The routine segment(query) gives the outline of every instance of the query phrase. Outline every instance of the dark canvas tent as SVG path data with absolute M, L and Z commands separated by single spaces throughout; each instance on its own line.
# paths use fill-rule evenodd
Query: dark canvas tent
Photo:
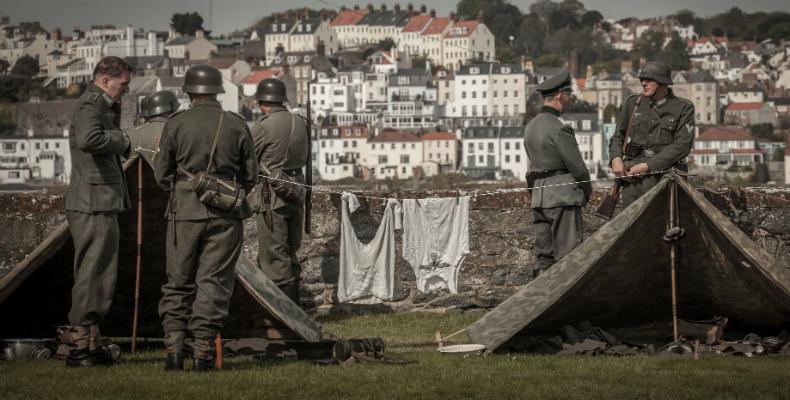
M 468 328 L 472 342 L 485 345 L 488 351 L 506 350 L 520 337 L 547 334 L 556 334 L 562 326 L 588 320 L 595 325 L 607 328 L 632 327 L 640 324 L 672 320 L 670 269 L 670 247 L 661 240 L 668 227 L 669 195 L 673 180 L 667 178 L 597 231 L 579 247 L 558 262 L 545 274 L 531 282 Z M 790 327 L 790 270 L 761 249 L 688 183 L 683 179 L 677 179 L 677 199 L 680 226 L 686 230 L 686 237 L 680 241 L 677 272 L 678 314 L 681 318 L 702 319 L 717 315 L 729 317 L 731 325 L 751 329 L 776 329 Z
M 67 223 L 63 223 L 13 270 L 0 280 L 0 311 L 3 321 L 0 325 L 0 337 L 53 337 L 57 325 L 66 324 L 73 281 L 73 247 Z M 286 335 L 312 342 L 321 340 L 322 327 L 286 296 L 243 253 L 236 266 L 236 285 L 231 302 L 230 313 L 222 333 L 224 337 L 266 337 L 266 333 L 278 330 Z M 162 285 L 165 281 L 165 237 L 168 226 L 165 217 L 167 196 L 155 183 L 151 167 L 142 168 L 144 209 L 143 220 L 144 244 L 143 248 L 138 336 L 158 338 L 163 335 L 157 310 Z M 134 301 L 137 212 L 136 204 L 138 168 L 135 162 L 124 164 L 133 209 L 119 215 L 121 232 L 118 277 L 112 307 L 102 324 L 102 333 L 108 336 L 131 336 Z

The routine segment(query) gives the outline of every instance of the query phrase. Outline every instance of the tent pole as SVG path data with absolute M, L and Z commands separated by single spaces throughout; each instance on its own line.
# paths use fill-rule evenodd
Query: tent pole
M 677 247 L 678 245 L 677 240 L 672 243 L 670 257 L 671 255 L 671 296 L 672 304 L 673 326 L 673 338 L 675 342 L 679 340 L 678 320 L 677 311 L 677 292 L 676 279 L 677 257 Z M 670 228 L 673 228 L 677 226 L 676 212 L 677 212 L 677 196 L 676 189 L 677 187 L 676 176 L 673 176 L 672 182 L 670 186 L 669 212 Z
M 141 272 L 142 235 L 143 213 L 143 198 L 142 194 L 143 188 L 143 162 L 142 158 L 138 158 L 137 179 L 137 238 L 135 282 L 134 297 L 134 304 L 131 351 L 133 354 L 136 353 L 136 349 L 139 307 Z

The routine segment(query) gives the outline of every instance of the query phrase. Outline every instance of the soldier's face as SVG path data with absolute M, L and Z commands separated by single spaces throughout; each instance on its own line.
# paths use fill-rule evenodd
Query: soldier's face
M 102 88 L 113 100 L 117 100 L 122 96 L 128 92 L 130 80 L 131 80 L 131 73 L 127 71 L 123 71 L 121 75 L 117 77 L 113 77 L 108 75 L 104 75 L 100 77 L 98 86 Z
M 659 85 L 655 80 L 649 79 L 643 79 L 639 79 L 642 86 L 644 96 L 649 97 L 653 96 L 656 92 L 659 86 Z

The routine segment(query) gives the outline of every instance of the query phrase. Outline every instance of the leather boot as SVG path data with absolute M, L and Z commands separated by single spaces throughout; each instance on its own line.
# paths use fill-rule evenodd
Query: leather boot
M 66 367 L 92 367 L 95 365 L 89 346 L 89 341 L 90 331 L 88 327 L 82 326 L 70 326 L 67 328 L 68 334 L 63 336 L 68 338 L 69 353 L 66 359 Z
M 164 371 L 183 371 L 184 367 L 184 361 L 185 357 L 184 350 L 184 344 L 186 336 L 186 332 L 182 331 L 168 331 L 165 335 L 165 351 L 166 355 Z
M 198 372 L 210 372 L 215 370 L 215 352 L 214 337 L 210 338 L 196 338 L 194 344 L 194 360 L 193 371 Z
M 95 365 L 107 366 L 111 366 L 115 363 L 113 355 L 109 347 L 104 344 L 104 340 L 101 335 L 97 324 L 93 324 L 89 326 L 89 346 L 91 357 Z

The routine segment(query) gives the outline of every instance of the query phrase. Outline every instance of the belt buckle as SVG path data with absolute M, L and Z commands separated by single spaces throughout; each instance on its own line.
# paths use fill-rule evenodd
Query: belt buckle
M 656 153 L 651 149 L 645 149 L 643 152 L 646 157 L 651 157 Z

